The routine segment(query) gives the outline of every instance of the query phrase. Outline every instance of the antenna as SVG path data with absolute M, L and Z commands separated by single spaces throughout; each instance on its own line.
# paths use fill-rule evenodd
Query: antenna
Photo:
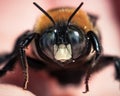
M 74 16 L 82 6 L 84 3 L 82 1 L 81 3 L 75 10 L 69 18 L 67 24 L 68 26 L 70 22 Z
M 32 3 L 35 5 L 39 10 L 40 8 L 40 12 L 41 11 L 51 20 L 54 25 L 55 25 L 55 22 L 51 16 L 42 8 L 35 2 Z

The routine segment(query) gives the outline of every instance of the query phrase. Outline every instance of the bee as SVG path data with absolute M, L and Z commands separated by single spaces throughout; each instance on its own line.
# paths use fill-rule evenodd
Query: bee
M 16 41 L 14 48 L 12 52 L 8 54 L 1 54 L 0 57 L 0 65 L 3 65 L 2 69 L 0 69 L 0 77 L 4 75 L 8 71 L 9 71 L 14 68 L 15 63 L 19 60 L 22 66 L 25 80 L 24 83 L 24 89 L 27 89 L 29 78 L 28 66 L 29 67 L 34 68 L 38 70 L 44 69 L 45 70 L 52 76 L 56 77 L 61 84 L 76 84 L 80 83 L 81 79 L 85 76 L 85 85 L 86 90 L 82 93 L 85 93 L 89 91 L 89 87 L 88 82 L 91 74 L 98 71 L 106 66 L 108 66 L 112 61 L 114 65 L 116 70 L 116 74 L 115 79 L 119 81 L 120 81 L 120 58 L 116 56 L 113 56 L 103 55 L 102 52 L 101 38 L 100 33 L 96 27 L 96 25 L 97 17 L 94 16 L 80 9 L 83 4 L 83 2 L 76 8 L 67 8 L 69 7 L 53 9 L 48 11 L 46 11 L 42 8 L 35 2 L 32 3 L 35 5 L 41 12 L 42 10 L 43 15 L 38 18 L 33 29 L 34 30 L 29 30 L 25 32 L 20 36 L 18 38 Z M 32 52 L 36 58 L 32 58 L 26 54 L 26 47 L 30 45 L 30 43 L 32 48 Z

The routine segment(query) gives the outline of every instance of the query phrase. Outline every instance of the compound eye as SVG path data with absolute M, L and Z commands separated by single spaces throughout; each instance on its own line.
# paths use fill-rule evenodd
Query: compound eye
M 45 32 L 44 31 L 44 35 L 43 33 L 39 40 L 39 43 L 40 49 L 43 53 L 44 54 L 48 57 L 52 59 L 54 59 L 53 52 L 54 54 L 54 46 L 53 48 L 55 41 L 55 30 L 49 30 Z
M 73 59 L 75 59 L 82 55 L 86 45 L 86 41 L 85 34 L 83 30 L 76 28 L 78 27 L 70 26 L 68 30 L 68 36 L 72 47 L 72 51 Z

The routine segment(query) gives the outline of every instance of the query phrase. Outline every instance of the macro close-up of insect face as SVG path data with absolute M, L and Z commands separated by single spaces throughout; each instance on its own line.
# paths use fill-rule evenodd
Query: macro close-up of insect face
M 42 15 L 38 17 L 38 18 L 33 28 L 33 30 L 29 30 L 25 32 L 17 38 L 17 39 L 12 52 L 7 54 L 0 54 L 0 66 L 4 66 L 0 69 L 0 76 L 3 77 L 7 71 L 14 70 L 14 66 L 18 60 L 22 66 L 24 77 L 24 84 L 23 88 L 26 89 L 29 87 L 29 67 L 30 67 L 36 70 L 46 70 L 50 76 L 56 77 L 60 84 L 66 86 L 64 85 L 72 84 L 76 85 L 80 83 L 81 82 L 83 77 L 85 77 L 85 92 L 83 89 L 83 93 L 87 93 L 89 90 L 89 79 L 92 73 L 94 73 L 109 65 L 110 64 L 114 64 L 115 70 L 115 79 L 120 82 L 120 58 L 117 56 L 104 55 L 103 52 L 103 48 L 101 42 L 101 35 L 96 25 L 96 24 L 98 17 L 84 11 L 80 9 L 83 6 L 84 2 L 81 2 L 79 6 L 75 8 L 69 7 L 57 8 L 46 11 L 42 8 L 41 9 L 40 5 L 33 1 L 33 5 L 39 9 L 42 13 Z M 35 58 L 33 58 L 25 53 L 29 45 L 31 45 L 31 52 Z
M 92 24 L 88 21 L 87 14 L 81 11 L 77 12 L 79 10 L 83 3 L 81 3 L 79 7 L 74 11 L 74 9 L 70 8 L 65 8 L 60 9 L 52 10 L 47 13 L 44 11 L 42 12 L 44 12 L 46 16 L 41 17 L 40 20 L 38 20 L 33 31 L 37 32 L 38 35 L 36 36 L 35 41 L 35 46 L 37 50 L 36 50 L 39 56 L 47 63 L 47 61 L 52 63 L 54 64 L 54 68 L 57 65 L 63 67 L 70 66 L 71 64 L 68 63 L 74 63 L 78 60 L 85 59 L 84 56 L 88 55 L 88 54 L 91 50 L 91 46 L 89 43 L 89 37 L 88 33 L 93 33 L 88 31 L 89 29 L 93 30 L 92 28 Z M 81 16 L 80 21 L 82 22 L 75 22 L 79 19 L 75 19 Z M 98 49 L 97 51 L 101 50 L 99 44 L 96 46 Z M 41 10 L 42 10 L 35 2 L 34 4 Z M 58 17 L 56 16 L 60 13 L 62 16 Z M 42 26 L 40 25 L 43 21 L 44 23 Z M 69 17 L 64 16 L 65 13 Z M 60 12 L 57 14 L 56 11 Z M 74 24 L 74 23 L 78 23 L 79 24 Z M 96 36 L 94 33 L 92 34 Z M 47 59 L 49 60 L 46 61 L 46 58 Z M 98 43 L 100 43 L 96 41 L 98 40 L 95 41 Z M 51 16 L 49 15 L 50 13 L 51 15 Z M 96 53 L 99 54 L 99 53 L 100 52 Z M 65 64 L 69 64 L 70 65 L 68 65 Z M 85 49 L 88 48 L 87 50 Z M 48 20 L 49 19 L 51 20 Z M 82 21 L 83 20 L 85 21 Z M 52 23 L 54 24 L 51 24 Z

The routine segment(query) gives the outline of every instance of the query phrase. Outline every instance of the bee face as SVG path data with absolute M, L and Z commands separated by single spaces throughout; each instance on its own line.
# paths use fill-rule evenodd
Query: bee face
M 71 61 L 71 62 L 82 55 L 83 55 L 84 50 L 86 46 L 86 40 L 84 31 L 80 29 L 73 25 L 67 25 L 63 23 L 60 24 L 57 24 L 56 26 L 48 28 L 48 29 L 44 31 L 46 32 L 42 32 L 44 33 L 40 35 L 37 41 L 39 42 L 39 47 L 38 49 L 49 58 L 55 61 L 56 62 L 62 62 L 60 63 Z
M 43 15 L 39 18 L 38 19 L 34 27 L 34 32 L 39 34 L 38 35 L 36 39 L 35 37 L 35 42 L 36 52 L 39 56 L 41 58 L 46 61 L 50 61 L 55 64 L 55 63 L 64 65 L 70 63 L 76 62 L 77 59 L 81 60 L 80 58 L 85 56 L 87 53 L 86 48 L 88 48 L 86 35 L 89 30 L 93 30 L 93 27 L 90 21 L 88 16 L 84 11 L 80 10 L 77 10 L 81 7 L 82 3 L 81 4 L 77 9 L 71 8 L 60 8 L 51 10 L 47 12 L 43 11 L 45 12 L 45 15 Z M 41 9 L 38 5 L 37 8 L 38 6 L 41 11 Z M 88 51 L 91 49 L 87 49 Z

